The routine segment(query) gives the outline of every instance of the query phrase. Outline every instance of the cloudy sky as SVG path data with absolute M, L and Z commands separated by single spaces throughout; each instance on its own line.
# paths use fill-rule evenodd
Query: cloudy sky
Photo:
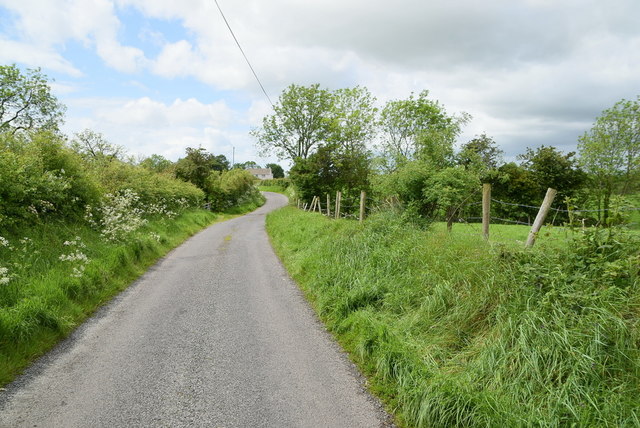
M 635 99 L 640 93 L 640 1 L 634 0 L 356 0 L 217 0 L 271 98 L 275 102 L 283 89 L 291 83 L 306 85 L 316 83 L 331 89 L 364 85 L 377 97 L 379 104 L 426 89 L 452 113 L 466 111 L 474 117 L 459 141 L 464 142 L 485 131 L 512 157 L 530 147 L 554 145 L 565 151 L 574 150 L 578 136 L 588 130 L 600 112 L 622 98 Z M 39 67 L 52 79 L 54 92 L 68 108 L 64 131 L 69 135 L 87 128 L 103 133 L 110 142 L 124 145 L 132 155 L 160 154 L 174 161 L 184 154 L 185 147 L 199 147 L 230 158 L 235 147 L 235 161 L 254 160 L 261 164 L 273 159 L 259 159 L 249 133 L 271 109 L 233 40 L 213 0 L 0 0 L 0 63 L 29 68 Z

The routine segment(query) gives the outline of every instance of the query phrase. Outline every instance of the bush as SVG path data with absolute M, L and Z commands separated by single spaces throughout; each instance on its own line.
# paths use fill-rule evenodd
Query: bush
M 217 211 L 222 211 L 234 206 L 255 198 L 259 196 L 259 192 L 254 185 L 255 179 L 253 175 L 247 171 L 242 169 L 235 169 L 222 172 L 212 171 L 205 181 L 206 194 L 212 210 Z
M 100 196 L 100 189 L 96 179 L 85 172 L 82 161 L 75 153 L 64 146 L 64 141 L 57 135 L 43 132 L 26 137 L 17 137 L 6 133 L 0 135 L 0 230 L 9 227 L 16 226 L 46 218 L 55 218 L 78 219 L 82 217 L 85 206 L 96 202 Z
M 259 182 L 259 186 L 275 186 L 280 187 L 283 189 L 287 189 L 291 184 L 291 180 L 288 178 L 275 178 L 277 179 L 273 179 L 263 180 Z
M 201 205 L 204 198 L 204 192 L 192 184 L 175 178 L 167 174 L 157 173 L 152 170 L 114 160 L 106 164 L 100 164 L 94 165 L 94 170 L 101 178 L 103 189 L 106 194 L 117 194 L 129 189 L 139 197 L 138 203 L 140 207 L 148 207 L 154 205 L 164 205 L 167 209 L 178 210 L 187 206 L 194 207 Z

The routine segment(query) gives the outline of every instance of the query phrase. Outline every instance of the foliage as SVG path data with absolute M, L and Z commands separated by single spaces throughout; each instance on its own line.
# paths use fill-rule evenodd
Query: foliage
M 298 158 L 291 169 L 289 174 L 292 182 L 296 188 L 299 197 L 304 200 L 309 201 L 314 197 L 341 191 L 344 198 L 354 198 L 359 196 L 361 191 L 369 191 L 370 158 L 368 152 L 362 151 L 347 150 L 337 145 L 324 145 L 306 159 Z
M 317 146 L 327 141 L 331 131 L 332 121 L 330 115 L 332 108 L 332 94 L 326 89 L 321 88 L 318 83 L 307 87 L 292 84 L 284 90 L 274 108 L 275 113 L 264 117 L 262 127 L 253 130 L 251 134 L 256 140 L 262 156 L 274 152 L 279 159 L 287 159 L 294 160 L 298 158 L 306 159 Z
M 172 172 L 174 163 L 160 155 L 156 154 L 153 154 L 148 157 L 144 158 L 139 164 L 143 168 L 149 169 L 155 172 L 160 173 Z
M 167 174 L 160 174 L 149 169 L 118 161 L 102 165 L 94 169 L 94 174 L 100 178 L 100 182 L 105 193 L 118 194 L 128 190 L 133 191 L 138 197 L 140 206 L 150 206 L 162 203 L 172 210 L 179 210 L 185 206 L 194 207 L 201 205 L 205 197 L 205 193 L 194 185 L 175 178 Z
M 205 182 L 211 171 L 227 171 L 229 166 L 228 163 L 223 155 L 216 156 L 208 152 L 203 148 L 196 149 L 188 147 L 186 150 L 187 156 L 177 161 L 175 168 L 176 177 L 189 182 L 195 185 L 200 189 L 205 190 Z
M 240 169 L 231 169 L 233 170 L 223 172 L 213 171 L 207 178 L 205 185 L 205 191 L 212 210 L 216 211 L 220 211 L 228 209 L 234 205 L 239 205 L 249 201 L 255 201 L 261 197 L 258 190 L 254 187 L 255 179 L 252 174 L 246 170 Z
M 377 110 L 374 106 L 375 99 L 366 88 L 358 86 L 351 88 L 338 89 L 332 93 L 333 101 L 332 129 L 329 141 L 334 144 L 340 146 L 343 152 L 362 152 L 366 150 L 366 144 L 373 140 L 376 132 L 376 118 Z
M 543 196 L 548 188 L 556 189 L 559 193 L 556 197 L 556 201 L 561 203 L 568 198 L 576 199 L 580 190 L 582 189 L 586 182 L 586 174 L 579 168 L 577 160 L 573 158 L 576 153 L 572 152 L 564 154 L 554 147 L 542 145 L 534 150 L 527 148 L 525 154 L 519 155 L 518 159 L 522 161 L 521 166 L 531 172 L 531 177 L 535 184 L 535 192 L 539 195 L 543 195 L 529 201 L 529 204 L 540 204 Z
M 267 229 L 284 264 L 302 288 L 323 321 L 369 377 L 373 388 L 380 393 L 404 425 L 420 427 L 481 426 L 636 426 L 640 417 L 640 397 L 635 393 L 640 385 L 640 320 L 637 312 L 640 244 L 638 237 L 616 230 L 596 230 L 578 234 L 569 246 L 550 250 L 542 246 L 529 251 L 509 251 L 491 245 L 478 236 L 418 230 L 402 222 L 394 213 L 380 212 L 362 223 L 332 220 L 287 207 L 267 216 Z
M 254 161 L 246 161 L 248 162 L 240 163 L 236 163 L 233 165 L 233 169 L 254 169 L 261 168 L 261 166 Z
M 459 166 L 445 168 L 438 171 L 426 180 L 425 184 L 422 190 L 425 204 L 444 211 L 444 217 L 447 222 L 448 229 L 451 230 L 454 221 L 456 216 L 466 204 L 473 202 L 478 195 L 479 185 L 478 176 L 472 173 L 467 169 Z
M 428 99 L 429 92 L 425 90 L 416 96 L 412 93 L 408 99 L 389 101 L 381 111 L 380 126 L 383 135 L 380 147 L 387 162 L 387 167 L 392 170 L 409 160 L 419 159 L 431 161 L 443 159 L 450 161 L 453 154 L 453 144 L 463 125 L 471 118 L 465 113 L 458 117 L 449 116 L 444 108 L 438 102 Z
M 124 147 L 112 144 L 107 141 L 102 134 L 88 129 L 86 129 L 76 134 L 71 143 L 71 148 L 82 156 L 86 161 L 102 163 L 109 162 L 116 160 L 123 160 L 125 152 Z
M 496 142 L 490 137 L 483 133 L 463 145 L 456 156 L 457 163 L 468 169 L 476 171 L 482 183 L 497 183 L 500 179 L 500 175 L 498 171 L 498 167 L 503 164 L 503 157 L 504 152 L 498 148 Z
M 266 163 L 266 168 L 270 168 L 274 179 L 284 178 L 285 176 L 283 168 L 279 165 L 274 163 L 268 163 L 267 165 Z
M 46 78 L 39 69 L 27 69 L 24 75 L 15 64 L 6 66 L 0 65 L 0 132 L 8 132 L 12 134 L 28 131 L 46 130 L 56 132 L 63 119 L 65 107 L 61 105 L 51 91 Z
M 89 210 L 87 214 L 91 223 L 95 224 L 102 235 L 106 240 L 116 242 L 135 238 L 133 234 L 148 222 L 144 218 L 145 212 L 140 206 L 140 199 L 138 195 L 129 189 L 126 189 L 120 193 L 114 194 L 107 194 L 98 209 L 96 216 Z
M 94 203 L 100 198 L 99 185 L 95 178 L 87 174 L 80 158 L 73 152 L 65 147 L 63 141 L 58 135 L 47 132 L 39 132 L 28 137 L 8 133 L 0 134 L 0 230 L 6 228 L 53 218 L 79 219 L 83 216 L 85 205 Z
M 101 234 L 84 222 L 62 222 L 58 220 L 50 222 L 34 223 L 14 229 L 12 234 L 0 236 L 0 386 L 9 381 L 25 366 L 73 331 L 86 317 L 126 287 L 162 256 L 199 230 L 215 222 L 231 217 L 199 210 L 187 210 L 170 221 L 162 217 L 151 218 L 137 233 L 135 239 L 115 242 L 105 240 Z M 1 280 L 8 274 L 10 282 Z
M 611 196 L 616 192 L 627 193 L 638 185 L 640 176 L 640 97 L 634 101 L 622 100 L 616 103 L 612 108 L 605 110 L 596 120 L 592 128 L 579 139 L 578 148 L 580 155 L 580 161 L 585 170 L 592 176 L 591 184 L 595 192 L 598 205 L 604 210 L 602 221 L 606 223 Z

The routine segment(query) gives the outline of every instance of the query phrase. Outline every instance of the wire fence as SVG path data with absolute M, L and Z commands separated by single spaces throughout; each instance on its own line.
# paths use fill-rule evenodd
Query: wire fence
M 491 225 L 492 240 L 528 240 L 527 235 L 532 233 L 544 235 L 548 239 L 555 239 L 563 241 L 571 239 L 571 234 L 577 229 L 600 225 L 600 219 L 606 212 L 609 218 L 616 217 L 616 221 L 622 223 L 621 214 L 632 215 L 640 211 L 640 207 L 626 206 L 617 206 L 610 208 L 580 208 L 564 205 L 550 206 L 545 224 L 547 228 L 545 232 L 531 231 L 526 228 L 514 229 L 509 226 L 533 226 L 542 206 L 516 203 L 490 198 L 491 208 L 488 218 Z M 338 192 L 334 195 L 324 195 L 324 197 L 314 197 L 312 202 L 299 200 L 294 202 L 299 208 L 308 211 L 314 211 L 333 218 L 361 220 L 377 212 L 393 210 L 401 215 L 407 207 L 396 197 L 389 197 L 382 199 L 369 196 L 363 191 L 359 197 L 353 195 L 345 196 Z M 438 210 L 439 215 L 431 219 L 436 223 L 436 230 L 438 221 L 447 222 L 450 230 L 452 224 L 463 225 L 462 229 L 456 225 L 456 233 L 478 235 L 484 232 L 480 229 L 483 219 L 481 209 L 484 201 L 467 202 L 453 210 L 455 218 L 448 218 L 443 214 L 443 210 Z M 637 223 L 628 221 L 625 225 L 629 227 L 636 227 Z

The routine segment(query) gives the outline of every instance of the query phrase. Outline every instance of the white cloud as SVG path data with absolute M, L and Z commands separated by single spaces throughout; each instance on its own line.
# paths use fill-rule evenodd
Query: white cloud
M 108 66 L 118 71 L 131 73 L 140 70 L 145 64 L 146 60 L 142 51 L 134 47 L 121 45 L 118 40 L 118 32 L 121 25 L 112 2 L 108 0 L 63 0 L 55 2 L 34 0 L 22 0 L 18 2 L 7 0 L 0 0 L 0 4 L 20 16 L 15 26 L 24 46 L 41 52 L 54 52 L 70 40 L 82 42 L 87 46 L 95 46 L 96 52 Z M 67 62 L 61 59 L 59 65 L 50 60 L 45 62 L 40 58 L 29 55 L 14 55 L 14 61 L 29 63 L 40 60 L 42 65 L 77 76 L 78 72 Z
M 58 52 L 51 48 L 34 46 L 26 43 L 9 40 L 0 37 L 0 63 L 4 64 L 15 63 L 21 63 L 33 68 L 43 67 L 46 69 L 64 73 L 74 77 L 79 77 L 83 74 L 68 61 L 63 58 Z
M 110 142 L 125 146 L 130 154 L 147 156 L 156 153 L 174 160 L 184 155 L 186 147 L 203 147 L 216 154 L 231 152 L 231 145 L 237 144 L 239 151 L 252 152 L 252 148 L 244 131 L 235 131 L 230 129 L 233 120 L 242 114 L 229 108 L 223 100 L 209 104 L 205 104 L 193 99 L 182 100 L 177 98 L 172 104 L 167 104 L 145 97 L 137 99 L 105 99 L 99 98 L 77 99 L 67 104 L 74 118 L 65 125 L 65 131 L 71 134 L 87 128 L 103 133 Z

